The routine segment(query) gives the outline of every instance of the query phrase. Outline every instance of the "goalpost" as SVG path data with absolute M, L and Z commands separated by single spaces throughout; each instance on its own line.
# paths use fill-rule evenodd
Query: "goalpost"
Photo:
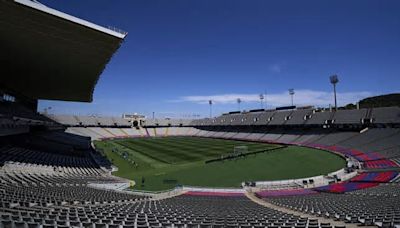
M 248 153 L 248 146 L 234 146 L 234 150 L 233 155 L 237 156 L 239 155 Z

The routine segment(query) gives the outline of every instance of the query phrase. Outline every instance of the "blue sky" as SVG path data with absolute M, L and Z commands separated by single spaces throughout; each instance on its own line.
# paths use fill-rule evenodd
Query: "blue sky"
M 338 104 L 349 103 L 370 95 L 399 92 L 400 82 L 400 1 L 365 0 L 351 1 L 318 1 L 218 0 L 131 0 L 112 0 L 59 1 L 41 0 L 48 6 L 103 26 L 114 26 L 128 32 L 128 36 L 101 76 L 94 93 L 94 101 L 90 103 L 40 101 L 39 111 L 50 105 L 52 113 L 112 115 L 118 116 L 122 113 L 138 113 L 149 115 L 154 112 L 157 117 L 189 117 L 193 115 L 207 116 L 209 112 L 207 100 L 214 99 L 213 114 L 239 109 L 235 98 L 242 98 L 241 109 L 255 109 L 261 106 L 257 94 L 266 93 L 268 107 L 290 105 L 290 98 L 287 91 L 290 87 L 295 89 L 294 103 L 298 105 L 327 106 L 333 102 L 329 75 L 338 73 L 340 81 L 338 85 Z

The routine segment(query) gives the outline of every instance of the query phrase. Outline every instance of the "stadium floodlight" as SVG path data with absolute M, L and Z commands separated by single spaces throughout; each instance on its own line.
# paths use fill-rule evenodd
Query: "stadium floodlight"
M 238 108 L 239 112 L 241 109 L 240 105 L 242 101 L 240 98 L 237 98 Z
M 267 103 L 268 105 L 267 100 L 267 93 L 266 89 L 264 93 L 265 104 L 265 108 L 266 110 L 268 106 Z
M 209 100 L 209 108 L 210 106 L 209 115 L 211 119 L 212 117 L 212 107 L 213 101 L 211 100 Z
M 291 105 L 293 106 L 294 105 L 293 101 L 293 97 L 295 93 L 294 89 L 292 88 L 290 89 L 289 90 L 289 94 L 291 97 Z
M 330 82 L 333 86 L 334 92 L 334 99 L 335 107 L 335 111 L 337 111 L 337 105 L 336 90 L 336 85 L 339 81 L 338 77 L 335 73 L 335 75 L 330 76 Z
M 261 93 L 259 96 L 260 101 L 261 105 L 261 109 L 263 109 L 263 106 L 264 94 Z
M 49 106 L 49 107 L 44 108 L 44 114 L 48 114 L 48 112 L 53 108 Z

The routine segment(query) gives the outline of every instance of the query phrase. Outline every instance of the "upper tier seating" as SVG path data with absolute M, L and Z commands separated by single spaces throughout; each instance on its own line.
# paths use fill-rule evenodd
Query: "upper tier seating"
M 262 112 L 248 112 L 250 113 L 246 113 L 243 117 L 243 121 L 238 124 L 240 125 L 245 125 L 249 126 L 255 124 L 258 120 L 258 119 Z
M 115 125 L 115 121 L 114 123 L 113 118 L 107 117 L 96 117 L 97 123 L 98 125 L 103 126 L 113 126 Z
M 77 120 L 79 125 L 88 126 L 97 126 L 98 124 L 98 119 L 97 121 L 96 117 L 92 116 L 75 116 L 75 117 Z
M 128 120 L 122 118 L 112 117 L 106 117 L 86 116 L 64 115 L 48 115 L 48 117 L 56 121 L 61 124 L 68 126 L 89 126 L 94 127 L 98 126 L 111 127 L 130 127 L 131 125 Z
M 326 124 L 327 121 L 331 121 L 333 118 L 334 112 L 326 111 L 314 111 L 311 115 L 310 117 L 305 124 L 308 125 L 321 125 Z
M 189 126 L 196 122 L 196 120 L 186 119 L 172 119 L 166 118 L 168 119 L 146 119 L 143 123 L 144 126 L 147 127 L 154 127 L 158 126 L 162 127 L 173 126 L 177 127 L 182 126 Z M 201 125 L 200 121 L 199 119 L 196 125 Z M 203 121 L 204 121 L 204 119 L 200 120 Z
M 79 125 L 79 122 L 75 116 L 69 115 L 49 115 L 49 117 L 61 124 L 69 126 L 75 126 Z
M 137 129 L 131 128 L 117 128 L 95 127 L 71 127 L 66 130 L 66 131 L 70 133 L 89 137 L 93 140 L 97 140 L 107 138 L 129 137 L 134 136 L 140 135 Z
M 22 106 L 14 102 L 0 101 L 0 115 L 2 116 L 11 117 L 15 119 L 23 119 L 39 121 L 54 123 L 54 121 L 52 121 L 48 118 L 40 114 Z
M 348 124 L 355 125 L 368 124 L 369 122 L 363 120 L 369 120 L 375 124 L 400 124 L 400 107 L 386 107 L 384 108 L 365 109 L 343 110 L 338 110 L 338 111 L 303 109 L 280 111 L 271 110 L 240 113 L 226 114 L 210 119 L 209 118 L 194 120 L 190 122 L 191 126 L 234 125 L 269 125 L 273 126 L 286 125 L 323 125 L 327 124 L 340 125 Z M 154 126 L 154 124 L 147 124 L 147 126 L 152 125 Z
M 0 136 L 3 136 L 16 134 L 25 133 L 29 131 L 29 126 L 26 124 L 7 117 L 1 116 L 1 113 L 0 116 Z
M 374 123 L 390 124 L 394 123 L 399 124 L 400 122 L 400 107 L 384 107 L 380 108 L 373 108 L 372 111 L 371 117 Z
M 246 114 L 231 114 L 228 119 L 229 121 L 229 125 L 233 125 L 234 126 L 238 125 L 242 125 L 243 122 L 247 121 L 246 116 Z
M 115 126 L 124 127 L 130 127 L 131 125 L 131 123 L 128 123 L 130 122 L 122 118 L 111 117 L 112 121 Z
M 286 123 L 286 125 L 302 125 L 307 121 L 307 117 L 308 117 L 312 114 L 312 110 L 310 109 L 305 109 L 303 110 L 299 110 L 293 111 L 292 115 L 291 115 L 289 120 Z
M 268 123 L 268 125 L 284 125 L 289 119 L 293 112 L 294 111 L 277 111 L 272 117 L 272 118 Z
M 371 119 L 372 123 L 379 124 L 387 124 L 400 123 L 400 107 L 389 107 L 387 108 L 361 109 L 357 110 L 340 110 L 336 111 L 304 109 L 280 111 L 271 110 L 239 113 L 226 114 L 213 118 L 196 119 L 192 120 L 188 119 L 147 119 L 142 123 L 146 127 L 155 127 L 159 126 L 163 127 L 172 126 L 178 127 L 181 126 L 219 126 L 268 125 L 272 126 L 289 125 L 316 125 L 333 124 L 335 125 L 350 124 L 354 125 L 363 123 L 362 119 Z M 53 119 L 67 126 L 109 126 L 128 127 L 132 125 L 126 120 L 121 118 L 111 117 L 79 116 L 57 115 L 48 115 Z
M 230 120 L 229 115 L 222 115 L 212 119 L 211 124 L 212 126 L 227 125 L 231 125 L 230 122 Z
M 334 124 L 360 124 L 367 114 L 368 109 L 361 109 L 357 110 L 339 110 L 335 112 L 334 119 Z
M 276 112 L 270 111 L 265 111 L 267 112 L 262 112 L 257 118 L 256 116 L 257 120 L 258 121 L 254 122 L 254 125 L 265 125 L 269 123 L 267 122 L 270 122 L 273 117 L 275 113 Z
M 0 148 L 0 165 L 2 165 L 6 162 L 16 162 L 23 163 L 38 164 L 50 166 L 58 166 L 81 167 L 94 167 L 98 166 L 94 162 L 90 156 L 85 157 L 79 156 L 72 156 L 60 154 L 49 153 L 41 151 L 9 146 L 5 146 Z

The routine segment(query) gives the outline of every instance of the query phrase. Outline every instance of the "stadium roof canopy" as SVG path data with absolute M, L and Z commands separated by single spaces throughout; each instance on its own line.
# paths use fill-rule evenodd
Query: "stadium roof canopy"
M 34 99 L 43 99 L 88 102 L 92 101 L 93 92 L 100 75 L 109 61 L 120 45 L 126 34 L 112 29 L 108 29 L 55 10 L 32 0 L 0 0 L 0 87 Z

